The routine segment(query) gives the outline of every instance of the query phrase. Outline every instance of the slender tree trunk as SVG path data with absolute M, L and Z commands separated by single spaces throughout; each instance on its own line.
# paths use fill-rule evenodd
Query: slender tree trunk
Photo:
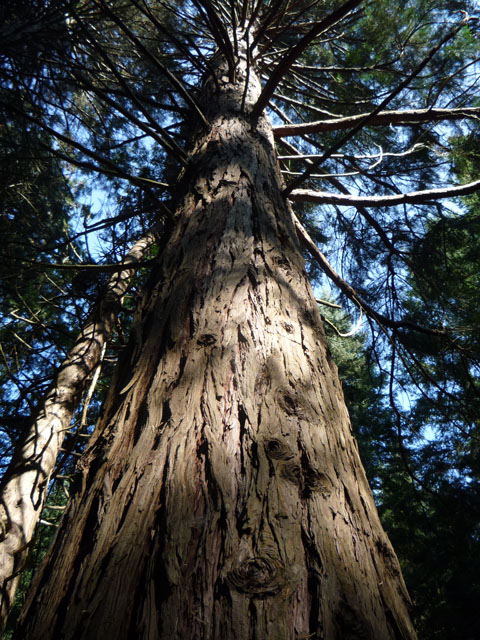
M 122 299 L 134 271 L 128 264 L 140 260 L 155 241 L 155 234 L 151 233 L 134 244 L 124 260 L 125 268 L 112 276 L 94 312 L 78 337 L 58 373 L 41 406 L 41 410 L 21 443 L 17 448 L 0 486 L 0 632 L 3 628 L 14 598 L 20 574 L 23 568 L 35 528 L 39 520 L 50 477 L 74 411 L 91 375 L 99 363 L 100 355 L 113 326 Z
M 94 438 L 82 462 L 81 481 L 52 549 L 31 593 L 16 637 L 24 639 L 250 640 L 284 640 L 296 638 L 395 640 L 416 638 L 407 613 L 408 599 L 395 555 L 380 524 L 352 434 L 335 365 L 330 360 L 320 317 L 304 268 L 289 207 L 283 198 L 270 125 L 264 116 L 253 124 L 248 114 L 261 89 L 253 71 L 240 63 L 233 83 L 219 63 L 218 89 L 210 79 L 204 87 L 203 106 L 212 125 L 197 133 L 188 169 L 182 177 L 177 226 L 152 278 Z

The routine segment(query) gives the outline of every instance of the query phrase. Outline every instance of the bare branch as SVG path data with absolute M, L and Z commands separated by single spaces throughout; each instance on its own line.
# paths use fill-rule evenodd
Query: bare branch
M 473 107 L 469 108 L 443 109 L 423 109 L 388 111 L 382 111 L 368 120 L 368 125 L 373 126 L 397 125 L 402 126 L 427 122 L 449 121 L 469 118 L 480 119 L 480 107 Z M 369 115 L 365 113 L 357 115 L 313 122 L 278 126 L 273 128 L 275 137 L 284 137 L 315 133 L 348 129 L 353 127 Z
M 341 305 L 322 299 L 318 298 L 316 298 L 316 302 L 319 304 L 333 308 L 340 309 L 342 309 Z
M 396 153 L 394 152 L 382 152 L 375 154 L 361 154 L 357 155 L 343 154 L 331 154 L 332 158 L 346 159 L 351 161 L 366 160 L 378 160 L 389 157 L 405 157 L 428 147 L 429 146 L 422 143 L 416 143 L 405 151 Z M 299 151 L 299 152 L 293 155 L 279 155 L 277 160 L 306 160 L 304 161 L 314 160 L 322 157 L 322 154 L 304 154 Z M 282 139 L 281 139 L 280 143 L 288 148 L 291 146 Z
M 467 184 L 443 189 L 432 189 L 391 195 L 383 196 L 360 196 L 337 194 L 321 191 L 316 191 L 305 189 L 298 189 L 291 192 L 288 197 L 291 201 L 306 202 L 310 202 L 318 204 L 330 204 L 339 206 L 370 207 L 380 207 L 404 204 L 421 204 L 430 202 L 434 200 L 468 195 L 480 190 L 480 180 L 478 180 Z

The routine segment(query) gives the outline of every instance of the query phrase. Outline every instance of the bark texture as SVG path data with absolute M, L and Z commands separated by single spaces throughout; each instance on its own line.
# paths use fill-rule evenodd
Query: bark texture
M 233 83 L 219 65 L 217 83 L 206 82 L 202 106 L 211 124 L 196 135 L 188 168 L 182 178 L 177 227 L 152 278 L 94 439 L 83 460 L 81 484 L 33 590 L 16 637 L 29 640 L 139 639 L 144 640 L 283 640 L 299 638 L 395 640 L 416 638 L 407 613 L 408 599 L 394 552 L 382 529 L 353 438 L 335 365 L 329 357 L 319 314 L 305 271 L 289 207 L 283 198 L 270 125 L 263 116 L 253 123 L 249 114 L 261 90 L 252 70 L 240 65 Z
M 50 478 L 72 416 L 80 397 L 99 362 L 102 350 L 110 334 L 122 299 L 134 270 L 127 265 L 143 257 L 148 249 L 155 241 L 155 232 L 137 241 L 124 260 L 125 268 L 112 276 L 93 314 L 77 338 L 70 352 L 60 368 L 52 386 L 47 393 L 37 417 L 17 449 L 3 478 L 0 488 L 0 633 L 4 626 L 13 601 L 21 570 L 23 569 L 35 528 L 39 520 Z

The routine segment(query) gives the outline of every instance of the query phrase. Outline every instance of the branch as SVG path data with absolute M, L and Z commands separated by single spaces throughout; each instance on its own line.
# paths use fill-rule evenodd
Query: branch
M 365 207 L 362 206 L 357 208 L 364 218 L 375 230 L 388 250 L 392 253 L 402 257 L 402 258 L 406 263 L 406 258 L 401 251 L 397 249 L 391 241 L 383 228 L 373 216 L 369 213 Z M 328 176 L 327 179 L 331 184 L 345 195 L 349 196 L 351 195 L 345 186 L 333 176 Z M 291 151 L 300 153 L 292 144 L 282 139 L 281 144 Z M 307 163 L 311 163 L 311 160 L 307 159 Z
M 429 146 L 421 143 L 417 143 L 408 149 L 402 152 L 383 152 L 383 150 L 376 154 L 353 155 L 349 154 L 332 154 L 331 158 L 345 159 L 350 161 L 367 160 L 377 160 L 388 157 L 404 157 L 425 148 Z M 304 160 L 308 163 L 311 161 L 322 157 L 322 154 L 305 154 L 297 150 L 297 152 L 292 155 L 278 155 L 277 160 Z M 279 141 L 281 145 L 288 149 L 295 149 L 292 145 L 282 138 Z
M 335 72 L 340 73 L 344 72 L 359 73 L 389 68 L 400 59 L 401 56 L 386 62 L 364 66 L 353 66 L 349 67 L 335 66 L 313 66 L 298 64 L 292 65 L 292 69 L 307 72 L 313 74 L 317 73 L 322 74 L 330 72 Z
M 92 91 L 108 104 L 120 112 L 138 127 L 148 135 L 152 136 L 168 152 L 172 152 L 182 164 L 186 161 L 183 151 L 166 130 L 154 119 L 128 84 L 102 45 L 95 39 L 91 39 L 92 46 L 98 51 L 105 62 L 112 72 L 127 96 L 129 96 L 132 101 L 146 118 L 150 126 L 148 127 L 131 112 L 118 102 L 113 100 L 108 93 L 90 81 L 86 75 L 78 71 L 73 70 L 73 75 L 79 80 L 86 85 L 87 89 Z M 79 24 L 88 37 L 88 32 L 81 23 Z M 160 134 L 157 138 L 156 131 Z
M 128 181 L 132 184 L 143 189 L 155 200 L 157 200 L 148 185 L 152 184 L 159 186 L 165 186 L 164 184 L 151 179 L 131 175 L 127 173 L 120 167 L 104 156 L 99 155 L 94 151 L 85 146 L 78 141 L 63 134 L 51 127 L 41 120 L 31 115 L 27 112 L 19 109 L 14 106 L 3 101 L 0 101 L 0 105 L 32 123 L 53 137 L 54 139 L 74 148 L 87 156 L 95 160 L 98 164 L 80 160 L 62 153 L 59 149 L 40 142 L 40 146 L 57 157 L 68 162 L 87 170 L 92 170 L 103 174 L 117 176 Z M 172 217 L 173 214 L 161 203 L 162 209 L 168 217 Z
M 329 204 L 341 206 L 353 206 L 358 208 L 367 206 L 372 207 L 380 207 L 404 204 L 421 204 L 444 198 L 451 198 L 471 194 L 480 190 L 480 180 L 478 180 L 467 184 L 443 189 L 433 189 L 383 196 L 360 196 L 336 194 L 327 192 L 304 189 L 298 189 L 291 192 L 288 197 L 291 201 L 308 202 L 319 204 Z
M 104 91 L 90 82 L 88 78 L 82 73 L 78 71 L 73 71 L 73 75 L 84 87 L 97 95 L 102 100 L 111 107 L 115 109 L 125 117 L 129 121 L 155 140 L 161 146 L 168 152 L 172 153 L 182 165 L 186 165 L 185 154 L 168 132 L 163 129 L 149 114 L 141 105 L 140 108 L 149 121 L 148 125 L 136 117 L 130 109 L 126 108 L 119 102 L 113 99 Z M 126 83 L 121 81 L 126 94 L 132 96 L 138 107 L 140 104 L 131 91 L 127 90 Z M 120 74 L 116 74 L 120 77 Z
M 342 308 L 341 305 L 322 299 L 318 298 L 316 298 L 316 302 L 319 304 L 333 308 L 340 309 Z
M 178 78 L 164 65 L 160 61 L 157 56 L 151 52 L 122 20 L 110 9 L 105 1 L 101 0 L 102 6 L 110 17 L 136 46 L 140 52 L 148 58 L 171 82 L 177 89 L 182 96 L 197 114 L 205 125 L 209 125 L 200 107 L 195 99 Z
M 381 326 L 390 328 L 397 332 L 400 329 L 410 329 L 424 334 L 437 336 L 443 338 L 448 338 L 448 334 L 444 330 L 432 329 L 418 325 L 408 320 L 394 320 L 375 311 L 371 306 L 366 303 L 350 284 L 341 278 L 329 263 L 326 258 L 313 241 L 294 213 L 292 211 L 292 217 L 296 232 L 300 242 L 303 246 L 310 254 L 324 272 L 355 305 L 359 307 L 366 315 L 370 317 Z
M 344 18 L 345 16 L 362 3 L 362 0 L 349 0 L 338 9 L 330 14 L 323 20 L 315 25 L 290 51 L 286 56 L 284 56 L 274 69 L 260 96 L 252 111 L 252 117 L 258 118 L 269 102 L 276 88 L 283 78 L 289 71 L 292 66 L 303 52 L 315 38 L 329 30 L 335 24 Z
M 463 28 L 471 18 L 465 17 L 456 27 L 449 32 L 432 48 L 428 54 L 416 68 L 369 114 L 365 116 L 347 133 L 324 153 L 321 158 L 310 166 L 304 173 L 289 184 L 284 191 L 284 195 L 287 196 L 311 175 L 315 170 L 319 166 L 334 153 L 337 151 L 359 131 L 375 117 L 402 91 L 407 87 L 410 83 L 427 65 L 433 58 L 437 52 Z
M 230 79 L 233 80 L 233 75 L 235 66 L 234 53 L 229 37 L 228 33 L 224 26 L 215 9 L 212 5 L 209 0 L 192 0 L 199 12 L 203 17 L 208 28 L 214 40 L 218 47 L 224 54 L 229 68 Z
M 402 126 L 424 122 L 433 122 L 469 118 L 480 119 L 480 107 L 473 107 L 469 108 L 441 109 L 424 109 L 389 111 L 382 111 L 369 119 L 368 124 L 372 126 L 398 125 Z M 344 130 L 353 127 L 369 115 L 366 113 L 357 115 L 305 123 L 278 126 L 273 128 L 275 137 L 292 136 L 330 131 Z
M 123 262 L 115 264 L 115 263 L 98 264 L 90 263 L 58 263 L 40 262 L 33 260 L 27 260 L 21 257 L 16 258 L 18 259 L 12 258 L 12 262 L 16 260 L 23 264 L 31 265 L 32 268 L 63 270 L 76 270 L 94 272 L 120 272 L 125 270 L 125 263 Z M 134 262 L 129 262 L 129 269 L 134 270 L 144 267 L 150 266 L 154 259 L 144 260 Z
M 328 324 L 335 332 L 338 336 L 342 338 L 351 337 L 357 333 L 361 329 L 363 321 L 362 309 L 360 309 L 360 315 L 359 319 L 356 324 L 351 330 L 346 333 L 340 332 L 336 325 L 329 319 L 322 315 L 322 320 Z
M 385 246 L 391 253 L 401 257 L 408 264 L 406 257 L 400 250 L 396 248 L 393 242 L 389 238 L 386 232 L 376 219 L 370 214 L 364 206 L 359 206 L 358 209 L 360 214 L 375 231 L 382 241 Z M 344 194 L 342 195 L 351 196 L 347 188 L 338 180 L 334 177 L 331 177 L 327 180 Z

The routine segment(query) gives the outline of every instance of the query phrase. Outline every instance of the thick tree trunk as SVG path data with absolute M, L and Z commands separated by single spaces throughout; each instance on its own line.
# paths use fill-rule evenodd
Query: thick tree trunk
M 79 335 L 67 357 L 62 364 L 52 385 L 45 397 L 38 415 L 16 450 L 0 486 L 0 634 L 3 628 L 12 604 L 21 571 L 23 569 L 35 528 L 39 520 L 52 471 L 74 411 L 90 377 L 99 363 L 101 352 L 110 334 L 120 305 L 134 271 L 128 265 L 141 259 L 155 241 L 156 235 L 152 232 L 135 243 L 124 260 L 125 268 L 112 276 L 92 315 Z
M 282 197 L 270 125 L 264 117 L 253 125 L 248 114 L 260 90 L 256 77 L 239 66 L 236 85 L 219 72 L 217 91 L 213 82 L 206 84 L 204 104 L 212 126 L 196 135 L 189 167 L 182 179 L 183 197 L 178 209 L 178 224 L 147 290 L 127 349 L 90 448 L 83 459 L 81 484 L 31 595 L 16 637 L 29 640 L 52 639 L 284 640 L 296 638 L 395 640 L 416 638 L 407 614 L 407 596 L 396 557 L 382 529 L 358 455 L 334 364 L 330 361 L 319 314 L 304 268 L 289 207 Z

